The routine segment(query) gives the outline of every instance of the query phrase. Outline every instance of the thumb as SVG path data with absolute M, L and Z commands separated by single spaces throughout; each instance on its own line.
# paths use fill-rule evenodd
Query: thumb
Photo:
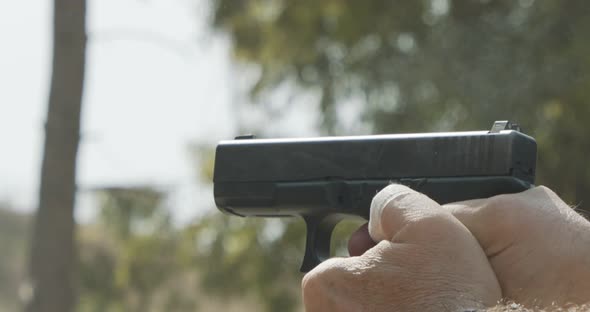
M 498 235 L 513 232 L 507 228 L 507 222 L 514 222 L 514 217 L 510 211 L 503 219 L 498 215 L 503 212 L 498 211 L 493 211 L 492 206 L 496 206 L 496 208 L 507 207 L 507 204 L 496 204 L 499 198 L 494 197 L 487 199 L 479 199 L 447 204 L 442 207 L 447 210 L 463 224 L 464 224 L 475 237 L 488 257 L 492 256 L 504 249 L 507 243 L 503 243 L 504 239 L 499 239 Z
M 436 202 L 425 195 L 400 184 L 392 184 L 385 188 L 376 195 L 371 204 L 368 229 L 371 237 L 376 243 L 384 240 L 401 243 L 406 242 L 426 242 L 430 243 L 446 239 L 452 239 L 469 232 L 449 211 L 443 208 Z
M 427 281 L 444 280 L 444 286 L 431 284 L 432 288 L 444 293 L 443 289 L 451 284 L 452 288 L 475 297 L 486 306 L 492 305 L 502 297 L 500 287 L 486 256 L 475 238 L 464 225 L 447 210 L 425 195 L 402 185 L 392 184 L 377 194 L 371 203 L 369 225 L 369 233 L 374 241 L 378 244 L 356 259 L 379 259 L 383 262 L 391 264 L 386 272 L 392 272 L 394 268 L 401 268 L 404 276 L 411 276 L 413 281 Z M 382 272 L 377 272 L 375 276 L 387 276 Z M 417 286 L 426 290 L 427 286 Z M 368 264 L 363 267 L 376 267 Z M 455 284 L 451 281 L 461 281 Z M 401 288 L 410 289 L 406 286 Z M 397 277 L 398 281 L 403 279 Z
M 571 219 L 578 216 L 573 216 L 574 212 L 554 193 L 546 187 L 538 186 L 520 193 L 499 195 L 485 199 L 479 199 L 447 204 L 442 207 L 449 212 L 470 230 L 476 238 L 488 256 L 493 257 L 519 241 L 530 239 L 536 239 L 559 230 L 564 218 Z

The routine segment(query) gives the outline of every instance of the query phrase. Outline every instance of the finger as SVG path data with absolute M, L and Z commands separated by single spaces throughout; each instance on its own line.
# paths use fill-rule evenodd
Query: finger
M 355 298 L 356 290 L 359 286 L 356 280 L 356 276 L 350 272 L 359 271 L 355 262 L 356 257 L 350 258 L 331 258 L 321 263 L 303 277 L 302 282 L 302 298 L 306 311 L 357 311 L 361 310 L 358 305 L 358 298 Z
M 348 243 L 348 250 L 350 256 L 359 256 L 363 254 L 368 250 L 376 245 L 369 234 L 368 229 L 368 222 L 354 232 L 351 236 Z
M 374 198 L 371 204 L 370 211 L 370 218 L 368 227 L 369 233 L 374 242 L 378 242 L 382 240 L 392 240 L 397 233 L 406 225 L 420 220 L 424 220 L 436 216 L 442 216 L 449 213 L 440 207 L 440 205 L 425 195 L 417 192 L 405 186 L 397 184 L 392 184 L 379 192 Z

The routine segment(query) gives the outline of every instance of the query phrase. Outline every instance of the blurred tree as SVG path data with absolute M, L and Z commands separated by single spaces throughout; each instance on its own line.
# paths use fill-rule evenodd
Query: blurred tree
M 572 203 L 590 203 L 590 170 L 584 165 L 590 148 L 589 126 L 586 120 L 590 119 L 590 43 L 587 39 L 590 28 L 590 9 L 585 1 L 533 0 L 510 1 L 506 0 L 435 0 L 401 1 L 373 0 L 355 2 L 299 0 L 214 0 L 213 28 L 228 34 L 232 41 L 234 56 L 239 62 L 256 65 L 260 75 L 251 90 L 255 102 L 263 102 L 282 84 L 297 85 L 302 92 L 320 93 L 319 107 L 323 115 L 322 127 L 326 133 L 346 133 L 338 118 L 342 103 L 352 99 L 359 103 L 361 112 L 357 119 L 371 125 L 376 133 L 415 132 L 421 131 L 479 129 L 486 128 L 495 120 L 508 119 L 520 122 L 526 131 L 537 138 L 539 146 L 538 182 L 548 184 Z
M 28 311 L 41 311 L 64 312 L 71 311 L 75 303 L 75 273 L 76 255 L 74 243 L 74 217 L 73 213 L 75 193 L 76 162 L 79 139 L 80 117 L 85 64 L 86 38 L 86 0 L 54 0 L 53 35 L 53 58 L 51 84 L 45 131 L 45 142 L 41 174 L 39 205 L 35 219 L 31 248 L 30 277 L 33 289 L 33 298 L 27 307 Z
M 26 249 L 27 243 L 26 238 L 31 222 L 30 216 L 24 214 L 18 213 L 11 209 L 9 204 L 0 201 L 0 244 L 1 248 L 0 257 L 0 311 L 16 311 L 22 309 L 22 299 L 28 295 L 27 291 L 22 284 L 26 274 Z
M 80 303 L 77 310 L 87 311 L 193 311 L 197 308 L 194 283 L 185 277 L 196 274 L 182 257 L 184 253 L 179 248 L 183 245 L 181 231 L 173 228 L 169 212 L 164 205 L 164 193 L 149 187 L 113 187 L 100 189 L 98 195 L 100 206 L 99 218 L 97 223 L 82 229 L 80 237 Z
M 170 217 L 167 211 L 163 207 L 164 193 L 149 187 L 108 187 L 106 188 L 101 188 L 98 195 L 101 209 L 99 219 L 102 225 L 111 232 L 119 240 L 126 240 L 130 238 L 132 233 L 145 232 L 151 233 L 157 231 L 166 232 L 170 232 Z

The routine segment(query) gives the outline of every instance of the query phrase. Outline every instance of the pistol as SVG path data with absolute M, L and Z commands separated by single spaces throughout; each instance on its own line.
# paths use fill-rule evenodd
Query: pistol
M 441 204 L 523 191 L 533 186 L 535 177 L 537 148 L 535 139 L 521 132 L 519 125 L 506 121 L 496 121 L 490 131 L 446 132 L 357 136 L 273 139 L 257 139 L 250 135 L 237 137 L 233 140 L 221 141 L 216 148 L 214 171 L 214 196 L 217 207 L 224 212 L 243 217 L 274 217 L 301 216 L 306 224 L 307 236 L 301 272 L 307 272 L 329 257 L 331 234 L 337 223 L 344 218 L 359 217 L 368 220 L 371 201 L 375 194 L 391 183 L 400 183 L 424 194 Z

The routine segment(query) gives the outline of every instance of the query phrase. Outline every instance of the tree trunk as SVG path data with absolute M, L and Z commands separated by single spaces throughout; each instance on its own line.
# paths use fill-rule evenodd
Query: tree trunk
M 86 39 L 85 25 L 86 17 L 86 0 L 54 0 L 52 77 L 45 130 L 45 141 L 41 175 L 39 204 L 33 230 L 30 269 L 33 297 L 27 305 L 27 311 L 69 312 L 73 310 L 75 302 L 75 276 L 76 254 L 74 239 L 74 206 L 76 187 L 76 162 L 79 139 L 81 106 L 84 76 Z

